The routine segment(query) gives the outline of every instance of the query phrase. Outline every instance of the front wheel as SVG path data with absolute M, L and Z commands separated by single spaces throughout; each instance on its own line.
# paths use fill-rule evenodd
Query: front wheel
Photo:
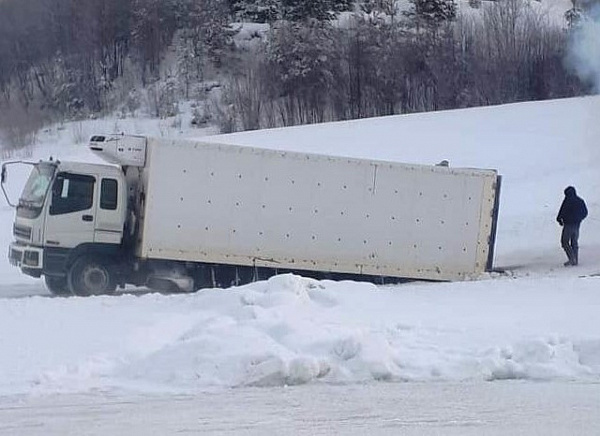
M 107 260 L 97 257 L 82 257 L 76 261 L 69 270 L 68 279 L 68 288 L 74 295 L 83 296 L 111 294 L 115 291 L 116 285 L 114 275 L 114 268 Z
M 54 295 L 59 296 L 64 296 L 71 295 L 71 291 L 69 289 L 67 281 L 67 277 L 60 277 L 44 275 L 46 276 L 44 278 L 46 286 L 50 292 Z

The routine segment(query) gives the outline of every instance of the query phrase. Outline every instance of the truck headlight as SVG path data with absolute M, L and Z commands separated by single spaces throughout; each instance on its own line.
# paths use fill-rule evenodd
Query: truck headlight
M 25 251 L 23 258 L 23 264 L 24 266 L 37 267 L 39 264 L 39 253 L 36 251 Z

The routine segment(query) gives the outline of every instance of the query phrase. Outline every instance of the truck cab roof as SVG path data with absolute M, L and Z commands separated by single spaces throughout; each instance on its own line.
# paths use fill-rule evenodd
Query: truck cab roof
M 96 174 L 101 174 L 105 176 L 117 176 L 122 175 L 122 170 L 119 166 L 107 164 L 74 162 L 70 161 L 57 161 L 56 163 L 59 171 L 71 172 L 73 173 Z

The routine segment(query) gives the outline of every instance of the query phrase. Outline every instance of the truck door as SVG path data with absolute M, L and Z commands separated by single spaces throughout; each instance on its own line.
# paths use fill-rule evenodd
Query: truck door
M 99 243 L 120 244 L 123 235 L 124 215 L 124 206 L 123 196 L 121 192 L 124 188 L 122 183 L 118 179 L 110 177 L 102 177 L 100 181 L 99 200 L 99 204 L 96 210 L 94 242 Z
M 95 207 L 94 196 L 96 181 L 94 176 L 63 172 L 58 174 L 54 181 L 51 193 L 51 200 L 46 220 L 44 242 L 47 247 L 73 248 L 82 243 L 90 243 L 94 241 L 95 214 Z

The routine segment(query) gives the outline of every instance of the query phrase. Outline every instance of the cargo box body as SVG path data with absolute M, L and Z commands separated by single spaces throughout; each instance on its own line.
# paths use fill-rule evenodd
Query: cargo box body
M 497 171 L 417 165 L 300 153 L 191 141 L 176 141 L 148 138 L 146 160 L 142 173 L 144 200 L 139 226 L 140 232 L 135 248 L 137 256 L 144 258 L 302 270 L 437 280 L 455 280 L 477 275 L 491 267 L 499 188 Z

